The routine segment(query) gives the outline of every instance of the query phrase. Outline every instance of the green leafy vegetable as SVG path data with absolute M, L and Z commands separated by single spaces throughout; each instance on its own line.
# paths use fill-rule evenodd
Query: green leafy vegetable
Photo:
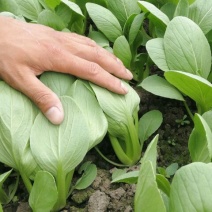
M 170 211 L 176 212 L 181 211 L 210 211 L 212 207 L 211 197 L 212 185 L 211 181 L 212 167 L 211 163 L 207 164 L 202 163 L 193 163 L 183 167 L 178 170 L 175 175 L 171 186 L 170 199 Z
M 212 133 L 209 127 L 206 122 L 199 114 L 195 114 L 194 118 L 194 122 L 195 126 L 190 136 L 189 141 L 189 149 L 192 161 L 197 162 L 204 162 L 206 163 L 211 162 L 212 154 Z
M 197 105 L 198 111 L 201 114 L 211 109 L 212 107 L 212 101 L 211 103 L 212 97 L 212 86 L 210 82 L 203 78 L 199 76 L 193 74 L 187 73 L 180 71 L 169 71 L 165 73 L 165 75 L 166 79 L 183 93 L 187 95 L 195 101 Z
M 98 28 L 110 41 L 114 42 L 118 37 L 122 35 L 122 29 L 120 24 L 115 16 L 107 9 L 99 5 L 91 3 L 87 3 L 86 6 L 88 12 L 91 18 L 94 22 Z
M 117 38 L 114 43 L 113 50 L 114 54 L 120 59 L 127 68 L 130 68 L 131 60 L 132 60 L 132 56 L 129 43 L 128 42 L 126 38 L 124 37 L 126 36 L 121 36 Z
M 43 10 L 39 15 L 37 20 L 39 24 L 41 24 L 54 28 L 54 29 L 59 31 L 63 30 L 66 26 L 62 19 L 56 14 L 53 12 L 49 10 Z
M 140 13 L 140 8 L 138 7 L 137 0 L 130 0 L 132 1 L 124 0 L 115 0 L 117 1 L 111 0 L 107 0 L 108 4 L 108 9 L 116 16 L 119 21 L 121 25 L 121 26 L 125 26 L 124 25 L 129 17 L 133 14 L 137 14 Z
M 206 35 L 212 28 L 212 1 L 208 0 L 195 0 L 193 4 L 190 5 L 189 10 L 189 18 L 199 25 L 199 26 Z
M 19 171 L 24 181 L 28 186 L 27 188 L 30 192 L 31 186 L 29 182 L 29 178 L 33 173 L 37 166 L 37 165 L 32 156 L 31 151 L 29 147 L 29 141 L 30 133 L 33 123 L 35 117 L 35 113 L 34 106 L 29 99 L 19 92 L 15 90 L 8 86 L 5 82 L 1 81 L 0 84 L 0 102 L 4 102 L 4 104 L 0 104 L 0 161 L 15 169 Z
M 36 21 L 40 12 L 42 11 L 42 8 L 40 4 L 37 0 L 15 0 L 17 4 L 21 14 L 22 15 L 27 18 L 33 21 Z
M 61 99 L 64 109 L 66 115 L 62 124 L 58 126 L 53 125 L 46 119 L 44 115 L 40 113 L 36 118 L 33 126 L 31 131 L 30 140 L 31 149 L 34 156 L 40 167 L 45 170 L 51 173 L 56 179 L 58 191 L 58 199 L 56 204 L 55 209 L 60 209 L 65 205 L 69 187 L 65 186 L 70 184 L 71 180 L 67 176 L 72 173 L 76 166 L 81 162 L 88 150 L 90 141 L 90 137 L 89 130 L 86 119 L 80 109 L 72 98 L 63 96 Z
M 82 174 L 82 177 L 78 179 L 74 187 L 76 189 L 81 190 L 86 188 L 91 185 L 91 184 L 95 179 L 97 175 L 97 170 L 96 166 L 89 161 L 87 161 L 87 162 L 83 164 L 80 168 L 78 172 L 80 173 L 78 174 Z
M 126 83 L 123 82 L 127 87 L 129 91 L 126 95 L 118 95 L 98 86 L 91 84 L 91 86 L 94 91 L 98 101 L 100 105 L 106 116 L 108 123 L 108 130 L 111 142 L 112 145 L 117 156 L 122 163 L 129 165 L 136 163 L 139 159 L 141 154 L 141 148 L 138 137 L 138 119 L 137 115 L 139 103 L 139 97 L 135 91 Z
M 145 161 L 142 165 L 141 167 L 137 185 L 134 203 L 134 206 L 135 212 L 145 211 L 152 212 L 156 211 L 165 212 L 166 210 L 164 203 L 156 182 L 156 177 L 154 173 L 152 165 L 150 161 Z
M 30 194 L 29 201 L 30 207 L 31 207 L 33 211 L 51 211 L 57 201 L 58 195 L 56 184 L 54 177 L 48 172 L 44 171 L 39 171 L 36 175 L 32 189 L 31 193 Z M 48 195 L 48 199 L 47 197 Z
M 184 101 L 184 99 L 181 93 L 172 85 L 164 79 L 156 75 L 152 75 L 142 81 L 142 83 L 138 86 L 140 86 L 146 90 L 156 95 L 161 96 L 166 98 L 175 99 L 180 101 Z
M 162 117 L 162 113 L 160 111 L 156 110 L 153 110 L 146 113 L 140 118 L 139 123 L 139 135 L 140 143 L 143 144 L 145 140 L 149 138 L 159 127 L 161 124 L 163 119 Z
M 167 25 L 169 22 L 169 18 L 155 6 L 152 4 L 148 2 L 143 1 L 139 1 L 138 3 L 142 11 L 146 12 L 147 13 L 151 13 L 148 16 L 148 18 L 156 25 L 154 26 L 162 27 L 160 28 L 165 29 Z
M 201 29 L 193 22 L 189 19 L 185 17 L 175 17 L 168 25 L 164 37 L 164 46 L 166 58 L 167 63 L 170 70 L 176 70 L 183 71 L 191 73 L 202 76 L 202 77 L 207 78 L 209 74 L 211 65 L 211 55 L 210 48 L 208 42 Z

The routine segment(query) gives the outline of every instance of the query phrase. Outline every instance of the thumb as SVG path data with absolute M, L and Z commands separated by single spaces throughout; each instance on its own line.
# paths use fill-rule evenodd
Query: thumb
M 51 123 L 55 124 L 59 124 L 63 121 L 64 117 L 64 113 L 63 108 L 58 96 L 41 82 L 36 76 L 32 75 L 28 75 L 27 78 L 27 82 L 23 83 L 22 84 L 19 89 L 20 90 L 34 102 L 46 117 Z

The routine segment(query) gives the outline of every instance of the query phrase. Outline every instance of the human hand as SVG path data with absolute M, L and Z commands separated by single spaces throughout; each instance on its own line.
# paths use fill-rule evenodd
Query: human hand
M 95 42 L 90 39 L 73 33 L 59 32 L 48 27 L 36 24 L 27 23 L 6 17 L 0 16 L 0 50 L 0 77 L 12 87 L 20 91 L 30 98 L 53 124 L 59 124 L 63 121 L 64 115 L 62 105 L 57 95 L 54 93 L 47 87 L 36 77 L 44 72 L 49 70 L 54 71 L 71 74 L 80 78 L 85 79 L 119 94 L 126 94 L 127 90 L 121 82 L 120 78 L 128 80 L 132 79 L 132 75 L 115 56 L 104 49 L 98 46 Z

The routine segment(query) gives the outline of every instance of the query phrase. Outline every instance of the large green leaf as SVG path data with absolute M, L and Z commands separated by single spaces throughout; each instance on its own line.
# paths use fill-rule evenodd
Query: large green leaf
M 66 114 L 62 123 L 58 126 L 51 124 L 42 113 L 37 116 L 31 131 L 30 142 L 32 152 L 40 167 L 54 175 L 56 177 L 59 171 L 67 174 L 71 171 L 81 162 L 85 155 L 88 150 L 90 141 L 89 129 L 83 113 L 77 105 L 72 98 L 65 96 L 60 98 L 62 102 L 65 114 Z
M 148 161 L 152 162 L 151 163 L 152 169 L 154 174 L 156 174 L 157 157 L 157 145 L 159 137 L 159 135 L 156 135 L 152 140 L 148 146 L 144 154 L 144 155 L 140 161 L 141 163 L 142 164 Z
M 204 119 L 198 114 L 195 114 L 194 119 L 194 128 L 189 138 L 189 150 L 191 158 L 193 162 L 203 162 L 208 163 L 206 162 L 211 162 L 212 156 L 212 133 L 208 125 Z
M 196 0 L 191 6 L 190 4 L 189 11 L 189 18 L 193 20 L 196 24 L 197 23 L 204 33 L 205 34 L 207 34 L 212 28 L 212 1 L 210 0 Z
M 166 210 L 164 203 L 156 182 L 156 177 L 154 173 L 153 167 L 150 161 L 145 161 L 141 166 L 140 172 L 136 189 L 135 197 L 134 202 L 134 208 L 135 212 L 141 212 L 139 211 L 150 212 L 154 212 L 156 211 L 165 212 Z
M 211 109 L 212 109 L 212 86 L 210 82 L 203 78 L 199 76 L 192 74 L 180 71 L 167 71 L 169 72 L 165 72 L 165 78 L 172 84 L 182 92 L 191 98 L 196 102 L 198 108 L 198 112 L 201 114 Z
M 17 15 L 22 15 L 22 14 L 16 1 L 17 0 L 11 0 L 7 1 L 3 0 L 0 0 L 0 12 L 5 12 L 5 11 L 13 13 L 13 14 L 19 16 Z
M 76 78 L 74 76 L 66 74 L 54 72 L 46 72 L 44 73 L 43 73 L 40 79 L 43 83 L 47 86 L 55 93 L 59 96 L 61 96 L 66 95 L 74 82 L 75 82 Z
M 33 21 L 36 21 L 40 12 L 42 11 L 42 8 L 38 0 L 16 0 L 17 3 L 21 13 L 23 16 Z
M 145 140 L 147 140 L 160 126 L 163 120 L 162 113 L 160 111 L 156 110 L 153 110 L 146 113 L 140 118 L 139 123 L 139 137 L 140 143 L 142 143 L 143 144 Z
M 212 110 L 210 110 L 208 111 L 203 114 L 202 115 L 202 116 L 207 123 L 209 127 L 211 130 L 212 132 Z
M 1 81 L 0 84 L 0 103 L 1 101 L 0 108 L 0 161 L 11 167 L 20 171 L 20 170 L 25 172 L 25 174 L 29 176 L 34 170 L 37 166 L 31 154 L 28 141 L 29 141 L 30 133 L 33 123 L 35 116 L 34 110 L 34 106 L 29 99 L 19 92 L 10 87 L 5 82 Z
M 165 52 L 164 45 L 164 39 L 162 38 L 157 38 L 149 40 L 146 44 L 146 48 L 149 55 L 153 61 L 158 67 L 160 69 L 164 71 L 168 71 L 169 69 L 169 68 L 167 64 Z
M 163 78 L 156 75 L 152 75 L 143 80 L 141 84 L 138 85 L 140 86 L 146 90 L 156 95 L 167 98 L 174 99 L 181 101 L 184 101 L 184 99 L 181 93 L 172 85 L 164 79 Z
M 143 13 L 136 15 L 137 16 L 133 19 L 129 32 L 129 44 L 132 45 L 138 34 L 142 27 L 143 22 L 145 17 L 144 13 Z
M 62 0 L 60 1 L 67 5 L 70 9 L 79 15 L 83 16 L 84 18 L 84 15 L 83 15 L 81 10 L 79 6 L 75 3 L 68 0 Z
M 137 0 L 115 0 L 117 1 L 111 0 L 107 0 L 108 4 L 108 9 L 116 16 L 119 21 L 121 25 L 121 26 L 125 26 L 124 25 L 126 21 L 132 14 L 136 14 L 140 13 L 140 9 L 137 3 Z
M 54 29 L 60 31 L 67 27 L 66 26 L 62 19 L 55 13 L 49 10 L 44 10 L 39 14 L 37 22 L 40 24 L 48 26 Z
M 175 11 L 174 16 L 183 16 L 188 17 L 189 11 L 189 4 L 188 0 L 179 0 L 179 2 L 177 6 Z
M 92 184 L 95 179 L 97 175 L 97 169 L 96 165 L 93 164 L 89 161 L 88 161 L 83 164 L 82 165 L 79 169 L 78 173 L 83 175 L 82 176 L 82 177 L 78 179 L 75 185 L 74 184 L 74 189 L 80 190 L 85 189 Z
M 191 20 L 185 17 L 179 17 L 181 16 L 173 18 L 168 25 L 164 37 L 164 46 L 166 58 L 167 63 L 170 70 L 177 70 L 191 73 L 202 76 L 202 77 L 207 78 L 210 72 L 211 62 L 211 53 L 209 44 L 205 36 L 202 31 L 197 24 L 196 24 Z
M 58 195 L 56 184 L 54 177 L 48 172 L 44 171 L 39 171 L 36 175 L 32 189 L 30 193 L 29 200 L 30 208 L 31 206 L 32 210 L 37 212 L 42 211 L 51 211 L 57 201 Z
M 88 37 L 95 41 L 97 44 L 104 48 L 107 47 L 109 47 L 110 46 L 109 41 L 101 32 L 95 31 L 90 31 Z
M 117 38 L 114 43 L 113 50 L 114 54 L 120 59 L 127 68 L 130 68 L 131 60 L 132 60 L 132 56 L 130 46 L 126 38 L 124 37 L 126 36 L 121 36 Z
M 117 19 L 112 13 L 111 11 L 99 5 L 91 3 L 87 3 L 86 6 L 89 15 L 93 21 L 96 25 L 99 30 L 112 42 L 114 42 L 118 37 L 122 35 L 122 29 L 120 24 Z
M 91 86 L 95 93 L 97 97 L 99 103 L 101 107 L 107 116 L 111 117 L 111 118 L 128 125 L 128 123 L 127 116 L 132 117 L 133 114 L 135 110 L 137 110 L 140 100 L 139 96 L 138 95 L 133 88 L 128 85 L 128 84 L 123 82 L 126 87 L 127 87 L 129 91 L 126 95 L 122 95 L 116 94 L 96 85 L 92 84 L 91 85 Z
M 54 9 L 55 9 L 55 7 L 59 5 L 61 1 L 62 0 L 44 0 L 45 6 L 46 4 L 49 8 Z
M 74 99 L 80 108 L 83 113 L 89 127 L 89 132 L 91 139 L 90 138 L 89 149 L 90 149 L 96 145 L 100 142 L 101 142 L 105 135 L 107 131 L 108 125 L 107 120 L 95 96 L 93 92 L 91 92 L 88 87 L 90 85 L 80 80 L 77 80 L 72 86 L 70 92 L 69 90 L 69 95 Z
M 174 13 L 176 9 L 176 5 L 172 3 L 168 2 L 169 3 L 166 3 L 159 9 L 168 16 L 169 20 L 172 20 L 173 19 Z
M 179 169 L 176 173 L 172 182 L 171 188 L 170 199 L 170 211 L 175 212 L 187 212 L 189 211 L 210 212 L 212 208 L 212 203 L 211 199 L 212 193 L 212 183 L 211 179 L 212 173 L 212 164 L 207 164 L 196 162 L 197 163 L 192 163 Z
M 165 29 L 168 23 L 169 23 L 169 19 L 168 16 L 167 16 L 155 6 L 152 4 L 148 2 L 144 1 L 139 1 L 138 3 L 139 5 L 142 10 L 143 11 L 147 13 L 151 13 L 148 16 L 148 17 L 155 25 L 155 26 L 159 27 L 163 29 Z

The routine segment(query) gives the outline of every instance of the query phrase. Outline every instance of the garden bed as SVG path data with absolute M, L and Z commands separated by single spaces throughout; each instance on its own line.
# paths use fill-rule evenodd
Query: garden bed
M 91 161 L 97 165 L 98 171 L 97 177 L 90 187 L 84 190 L 80 191 L 75 190 L 68 200 L 66 208 L 61 211 L 86 212 L 104 212 L 108 211 L 115 212 L 128 212 L 133 211 L 133 203 L 136 186 L 123 183 L 115 183 L 111 184 L 112 174 L 115 168 L 115 167 L 107 162 L 93 149 L 92 149 L 85 158 L 85 161 Z M 181 125 L 175 121 L 182 119 L 186 112 L 183 104 L 178 101 L 162 98 L 151 94 L 141 89 L 136 89 L 141 99 L 139 115 L 141 116 L 145 113 L 151 110 L 156 109 L 161 111 L 163 115 L 163 122 L 157 133 L 159 134 L 158 151 L 158 165 L 165 168 L 174 163 L 178 163 L 180 167 L 189 163 L 190 161 L 188 150 L 188 139 L 192 128 L 192 124 Z M 27 202 L 28 194 L 21 186 L 18 192 L 17 201 L 4 207 L 4 212 L 26 212 L 31 211 Z M 114 161 L 119 162 L 114 154 L 109 142 L 105 139 L 100 146 L 100 148 L 108 158 Z M 137 170 L 140 168 L 136 165 L 129 168 L 129 170 Z M 148 140 L 145 144 L 144 151 L 148 143 Z

